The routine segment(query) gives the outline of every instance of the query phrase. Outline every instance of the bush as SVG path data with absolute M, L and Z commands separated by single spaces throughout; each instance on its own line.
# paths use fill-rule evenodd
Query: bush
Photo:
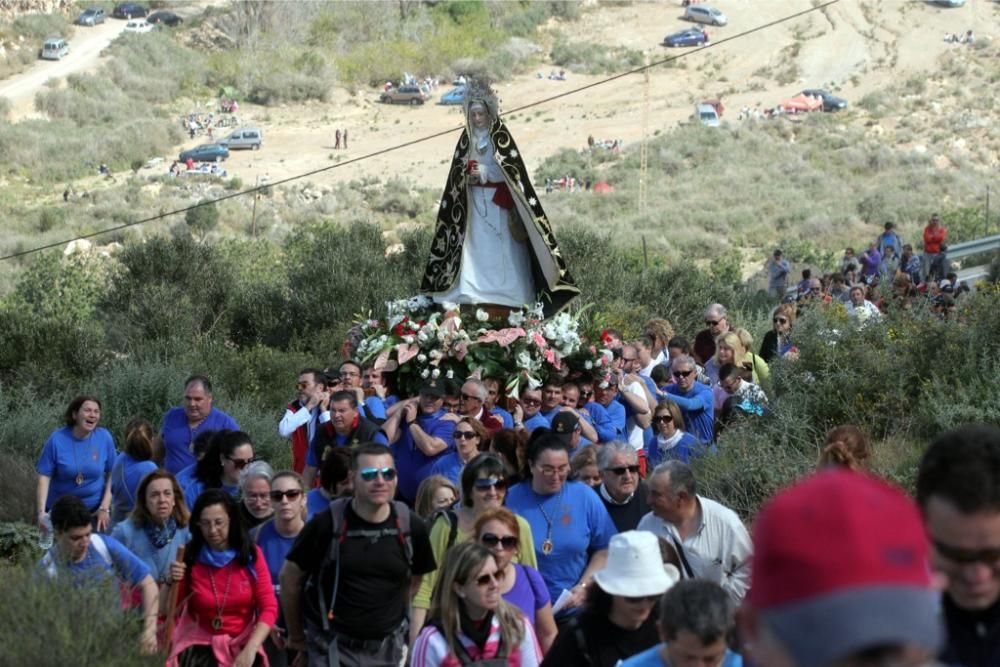
M 577 73 L 590 74 L 597 74 L 616 73 L 643 65 L 646 59 L 641 51 L 625 48 L 586 42 L 569 42 L 559 38 L 553 47 L 550 56 L 551 60 L 556 66 L 563 67 Z
M 31 39 L 41 40 L 54 35 L 58 35 L 69 38 L 72 28 L 66 19 L 57 13 L 40 14 L 27 14 L 19 16 L 15 19 L 12 26 L 15 34 Z

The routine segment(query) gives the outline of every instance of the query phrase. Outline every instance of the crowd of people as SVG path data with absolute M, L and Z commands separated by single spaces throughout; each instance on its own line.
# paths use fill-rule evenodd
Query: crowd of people
M 260 457 L 252 437 L 215 404 L 211 380 L 195 375 L 185 382 L 182 404 L 165 412 L 158 428 L 142 417 L 128 422 L 119 453 L 113 435 L 101 426 L 101 399 L 92 395 L 73 399 L 38 460 L 38 524 L 55 537 L 39 568 L 49 577 L 71 577 L 85 587 L 107 579 L 123 585 L 122 606 L 143 619 L 142 648 L 163 651 L 170 665 L 410 665 L 420 667 L 468 665 L 719 666 L 799 667 L 949 664 L 978 667 L 1000 663 L 1000 428 L 969 426 L 939 436 L 920 464 L 916 502 L 868 471 L 873 445 L 859 428 L 845 425 L 829 432 L 815 472 L 774 496 L 753 520 L 753 537 L 735 511 L 703 493 L 690 462 L 715 453 L 718 434 L 732 418 L 767 412 L 771 359 L 797 353 L 790 334 L 797 304 L 782 303 L 762 344 L 730 323 L 723 304 L 707 306 L 703 329 L 687 340 L 664 319 L 649 320 L 638 340 L 623 340 L 615 330 L 601 333 L 614 362 L 605 374 L 556 376 L 505 398 L 506 378 L 428 379 L 414 397 L 399 394 L 390 374 L 354 361 L 302 370 L 276 429 L 289 443 L 291 468 L 282 471 Z

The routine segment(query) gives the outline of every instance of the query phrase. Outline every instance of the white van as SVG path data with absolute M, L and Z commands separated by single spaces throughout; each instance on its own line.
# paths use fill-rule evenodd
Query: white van
M 52 60 L 61 60 L 61 58 L 69 54 L 69 46 L 65 39 L 58 37 L 50 37 L 45 40 L 40 52 L 40 58 Z
M 727 17 L 720 11 L 714 8 L 703 5 L 691 4 L 685 10 L 684 18 L 690 21 L 720 26 L 726 25 L 728 21 Z
M 709 104 L 701 103 L 696 105 L 696 117 L 701 123 L 709 127 L 720 127 L 720 119 L 716 108 Z
M 263 138 L 262 131 L 258 128 L 240 128 L 230 133 L 227 137 L 217 142 L 230 149 L 247 149 L 256 150 L 261 147 Z

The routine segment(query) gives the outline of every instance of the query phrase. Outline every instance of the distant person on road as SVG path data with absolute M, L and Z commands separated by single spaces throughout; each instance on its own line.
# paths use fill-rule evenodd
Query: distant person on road
M 348 146 L 348 131 L 346 128 L 342 131 L 343 149 L 347 150 Z
M 338 128 L 335 132 L 335 144 L 334 149 L 336 150 L 341 148 L 341 132 Z
M 768 293 L 773 298 L 779 299 L 783 298 L 787 289 L 787 282 L 791 267 L 788 261 L 783 258 L 783 253 L 780 249 L 776 249 L 773 254 L 772 258 L 765 263 L 765 267 L 768 272 Z

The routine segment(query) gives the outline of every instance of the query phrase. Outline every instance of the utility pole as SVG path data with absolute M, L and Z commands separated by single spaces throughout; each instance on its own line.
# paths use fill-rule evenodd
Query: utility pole
M 252 238 L 256 239 L 257 234 L 256 229 L 256 218 L 257 202 L 261 196 L 259 191 L 260 179 L 259 174 L 256 178 L 252 210 Z
M 650 70 L 648 56 L 644 70 L 642 120 L 642 135 L 640 147 L 640 163 L 638 205 L 640 215 L 645 214 L 647 207 L 648 153 L 648 142 L 650 99 Z
M 988 183 L 986 186 L 985 215 L 985 227 L 984 236 L 988 236 L 990 232 L 990 186 Z

